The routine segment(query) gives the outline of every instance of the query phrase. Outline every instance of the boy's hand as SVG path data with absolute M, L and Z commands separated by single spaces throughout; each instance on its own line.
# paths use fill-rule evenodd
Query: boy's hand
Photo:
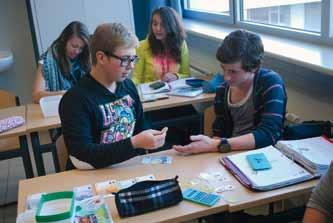
M 184 146 L 178 145 L 174 145 L 172 148 L 181 153 L 183 153 L 190 154 L 195 153 L 212 152 L 217 151 L 217 147 L 220 141 L 219 139 L 214 139 L 204 135 L 194 135 L 196 136 L 191 136 L 190 138 L 193 142 L 189 144 Z
M 165 141 L 166 134 L 168 129 L 165 127 L 160 131 L 151 129 L 143 131 L 140 133 L 132 137 L 131 140 L 132 144 L 134 148 L 151 149 L 155 149 L 160 147 L 164 145 Z

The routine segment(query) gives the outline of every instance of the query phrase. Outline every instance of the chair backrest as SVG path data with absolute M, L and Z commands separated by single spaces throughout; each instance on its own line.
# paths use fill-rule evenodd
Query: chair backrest
M 17 96 L 16 96 L 11 93 L 4 90 L 0 90 L 0 109 L 5 108 L 17 106 L 19 105 L 19 101 Z
M 56 141 L 56 148 L 59 161 L 59 163 L 60 171 L 64 171 L 66 170 L 66 166 L 68 158 L 69 157 L 67 149 L 65 144 L 63 135 L 61 135 Z
M 204 112 L 204 134 L 208 136 L 213 136 L 212 126 L 216 116 L 215 117 L 214 106 L 211 106 L 207 108 L 206 109 Z

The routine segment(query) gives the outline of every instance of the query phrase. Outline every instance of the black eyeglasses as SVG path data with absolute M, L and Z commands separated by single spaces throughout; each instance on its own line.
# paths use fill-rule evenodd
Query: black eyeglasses
M 112 57 L 120 60 L 120 66 L 123 67 L 128 67 L 131 63 L 136 64 L 138 62 L 139 58 L 137 55 L 132 56 L 128 56 L 120 57 L 116 55 L 112 54 L 114 53 L 110 53 L 107 51 L 103 51 L 105 55 L 109 56 L 107 57 Z

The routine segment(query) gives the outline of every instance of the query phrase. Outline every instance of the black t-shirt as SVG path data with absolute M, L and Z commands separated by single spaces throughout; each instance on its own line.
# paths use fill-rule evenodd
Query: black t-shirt
M 89 164 L 95 168 L 100 168 L 124 161 L 138 154 L 138 150 L 134 149 L 129 138 L 145 129 L 146 129 L 142 105 L 136 88 L 133 82 L 129 78 L 121 82 L 117 83 L 116 92 L 112 93 L 97 81 L 88 73 L 80 80 L 78 84 L 67 92 L 63 97 L 59 106 L 59 110 L 65 142 L 73 163 L 76 168 L 85 168 L 79 164 Z

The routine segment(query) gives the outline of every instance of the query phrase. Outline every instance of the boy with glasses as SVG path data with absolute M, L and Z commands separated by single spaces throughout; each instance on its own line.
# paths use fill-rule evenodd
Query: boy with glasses
M 67 167 L 72 168 L 84 169 L 101 168 L 124 161 L 140 154 L 140 149 L 155 149 L 163 146 L 165 141 L 166 131 L 146 130 L 142 106 L 138 93 L 135 86 L 131 80 L 127 78 L 133 69 L 135 64 L 138 60 L 135 50 L 138 43 L 137 37 L 126 29 L 122 24 L 116 23 L 101 24 L 95 31 L 91 43 L 91 56 L 93 65 L 91 72 L 82 79 L 77 86 L 66 93 L 62 99 L 59 108 L 60 115 L 65 143 L 69 153 L 69 161 Z

